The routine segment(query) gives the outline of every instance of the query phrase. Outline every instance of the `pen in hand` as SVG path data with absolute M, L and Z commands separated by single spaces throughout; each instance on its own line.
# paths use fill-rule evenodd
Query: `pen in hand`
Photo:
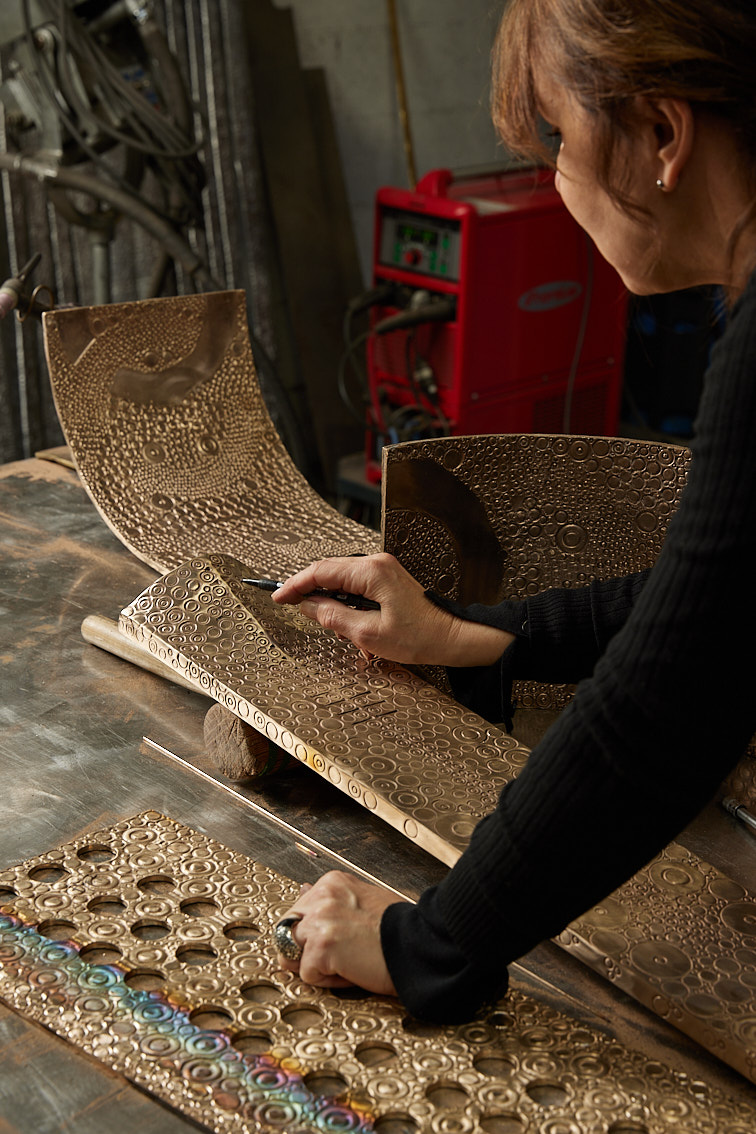
M 304 597 L 324 597 L 331 598 L 357 610 L 380 610 L 380 604 L 361 595 L 335 590 L 329 590 L 320 588 L 307 593 Z M 242 582 L 268 592 L 273 592 L 284 586 L 282 582 L 265 578 L 261 579 L 242 578 Z
M 733 798 L 729 797 L 722 800 L 722 807 L 737 819 L 752 830 L 756 830 L 756 817 L 749 812 L 744 805 Z

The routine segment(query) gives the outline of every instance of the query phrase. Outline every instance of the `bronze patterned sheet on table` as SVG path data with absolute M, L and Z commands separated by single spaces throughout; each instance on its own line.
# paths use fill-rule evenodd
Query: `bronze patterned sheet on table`
M 268 416 L 257 382 L 249 340 L 244 292 L 233 291 L 55 311 L 44 316 L 45 347 L 57 411 L 84 485 L 107 524 L 134 554 L 161 572 L 194 555 L 221 552 L 241 558 L 259 573 L 282 578 L 322 556 L 378 550 L 378 535 L 330 508 L 297 471 Z
M 464 1027 L 429 1027 L 407 1017 L 396 1001 L 360 994 L 346 996 L 310 987 L 278 966 L 269 931 L 295 897 L 297 886 L 263 866 L 155 812 L 146 812 L 0 873 L 0 997 L 19 1012 L 40 1023 L 208 1129 L 217 1132 L 404 1134 L 421 1131 L 451 1134 L 598 1134 L 751 1134 L 756 1127 L 756 1103 L 737 1101 L 516 992 Z
M 465 846 L 475 820 L 493 806 L 499 789 L 524 763 L 528 751 L 400 667 L 379 661 L 366 665 L 351 648 L 302 625 L 261 597 L 245 593 L 231 555 L 260 573 L 282 576 L 320 556 L 377 550 L 377 537 L 326 505 L 295 470 L 268 418 L 256 383 L 241 291 L 54 312 L 45 316 L 46 347 L 58 412 L 85 485 L 109 526 L 136 555 L 160 570 L 176 569 L 127 608 L 120 623 L 187 677 L 449 865 Z M 385 454 L 384 542 L 422 582 L 463 601 L 522 597 L 553 585 L 574 585 L 651 565 L 684 485 L 690 455 L 684 449 L 625 439 L 513 436 L 436 439 L 391 447 Z M 663 866 L 664 855 L 622 890 L 628 910 L 627 926 L 606 928 L 606 914 L 588 914 L 561 942 L 751 1077 L 755 1076 L 751 896 L 733 897 L 728 880 L 692 858 L 684 868 L 705 879 L 698 894 Z M 571 690 L 528 682 L 515 690 L 521 706 L 561 707 Z
M 756 1083 L 756 900 L 746 889 L 678 844 L 673 843 L 607 899 L 575 921 L 556 941 L 752 1081 Z
M 356 648 L 300 616 L 295 607 L 279 607 L 265 594 L 240 582 L 248 571 L 231 557 L 215 556 L 186 562 L 157 581 L 122 611 L 119 626 L 192 683 L 450 866 L 466 845 L 476 820 L 495 806 L 500 788 L 524 765 L 528 752 L 510 737 L 400 665 L 379 659 L 367 663 Z

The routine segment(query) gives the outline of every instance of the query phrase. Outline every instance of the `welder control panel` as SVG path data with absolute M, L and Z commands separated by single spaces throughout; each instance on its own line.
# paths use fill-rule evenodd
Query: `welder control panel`
M 460 279 L 461 243 L 461 229 L 458 221 L 395 209 L 390 207 L 382 209 L 381 220 L 379 254 L 380 263 L 385 266 L 436 277 L 454 282 Z

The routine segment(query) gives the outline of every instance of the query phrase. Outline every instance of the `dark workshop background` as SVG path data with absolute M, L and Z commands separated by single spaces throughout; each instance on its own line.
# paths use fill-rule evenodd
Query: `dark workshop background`
M 208 182 L 202 194 L 203 224 L 190 232 L 190 241 L 221 286 L 245 289 L 265 398 L 295 460 L 321 489 L 332 490 L 337 460 L 363 447 L 362 431 L 339 400 L 336 381 L 344 308 L 370 281 L 374 194 L 381 185 L 407 186 L 408 173 L 397 99 L 389 4 L 372 0 L 155 0 L 154 9 L 197 109 L 196 124 L 207 140 L 200 153 Z M 489 53 L 501 4 L 485 0 L 397 0 L 396 7 L 417 175 L 437 167 L 463 167 L 502 160 L 487 111 Z M 678 314 L 674 300 L 659 310 L 651 299 L 631 315 L 633 374 L 627 406 L 633 432 L 669 430 L 685 436 L 693 416 L 711 325 L 708 297 L 703 295 Z M 41 182 L 4 169 L 1 174 L 0 280 L 12 276 L 35 251 L 43 254 L 33 282 L 51 284 L 58 304 L 94 303 L 90 244 L 86 232 L 67 223 L 54 209 Z M 20 459 L 62 442 L 48 383 L 39 322 L 8 317 L 0 325 L 0 462 Z M 159 248 L 143 230 L 125 218 L 118 221 L 111 247 L 111 300 L 117 302 L 146 297 Z M 164 280 L 163 295 L 193 291 L 192 280 L 179 269 Z M 676 366 L 671 393 L 654 379 L 653 363 Z M 0 79 L 8 79 L 14 55 L 7 44 L 0 47 Z M 0 149 L 8 149 L 6 108 L 0 103 Z

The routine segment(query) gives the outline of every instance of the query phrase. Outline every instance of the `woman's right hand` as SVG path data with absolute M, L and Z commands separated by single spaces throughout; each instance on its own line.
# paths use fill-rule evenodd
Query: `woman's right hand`
M 473 666 L 493 664 L 513 640 L 513 635 L 496 628 L 460 619 L 433 603 L 425 596 L 423 587 L 389 553 L 368 556 L 333 558 L 318 561 L 288 579 L 273 595 L 274 602 L 299 604 L 302 613 L 338 635 L 348 639 L 365 653 L 406 664 Z M 326 596 L 310 594 L 319 589 L 359 594 L 380 603 L 380 610 L 356 610 Z

